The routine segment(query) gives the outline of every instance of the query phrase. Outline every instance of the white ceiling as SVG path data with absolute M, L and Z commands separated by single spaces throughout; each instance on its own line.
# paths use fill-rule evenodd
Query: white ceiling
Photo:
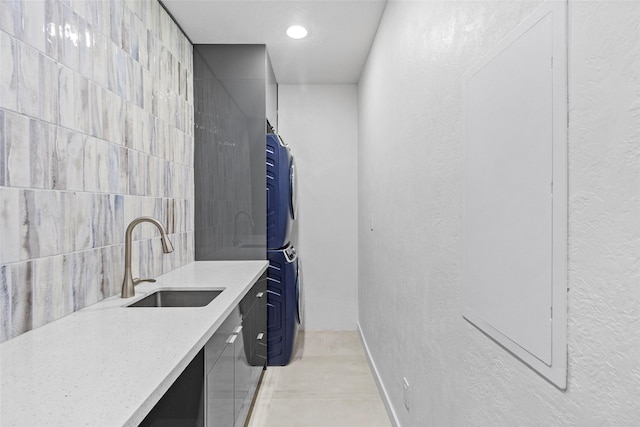
M 366 60 L 387 0 L 295 0 L 281 1 L 259 0 L 254 1 L 236 0 L 161 0 L 194 44 L 266 44 L 278 84 L 357 83 Z M 295 40 L 288 38 L 285 33 L 286 29 L 293 24 L 304 25 L 310 33 L 305 39 Z

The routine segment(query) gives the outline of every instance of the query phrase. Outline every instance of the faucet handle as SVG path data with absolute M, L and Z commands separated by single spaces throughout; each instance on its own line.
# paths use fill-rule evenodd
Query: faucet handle
M 146 279 L 134 278 L 133 280 L 134 286 L 135 286 L 142 282 L 152 282 L 152 283 L 156 282 L 156 279 Z

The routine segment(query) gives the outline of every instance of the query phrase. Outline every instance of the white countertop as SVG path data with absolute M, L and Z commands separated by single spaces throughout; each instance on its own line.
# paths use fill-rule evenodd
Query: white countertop
M 0 426 L 17 426 L 118 426 L 139 424 L 265 270 L 268 261 L 202 261 L 192 263 L 158 277 L 156 283 L 142 283 L 136 287 L 136 296 L 128 299 L 113 297 L 0 344 Z M 196 308 L 125 308 L 125 306 L 160 288 L 226 289 L 207 306 Z

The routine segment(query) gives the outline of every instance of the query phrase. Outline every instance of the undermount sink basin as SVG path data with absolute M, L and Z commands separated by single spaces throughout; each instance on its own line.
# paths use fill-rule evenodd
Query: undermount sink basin
M 223 290 L 159 290 L 150 294 L 138 301 L 127 306 L 128 307 L 202 307 L 207 305 L 220 294 Z

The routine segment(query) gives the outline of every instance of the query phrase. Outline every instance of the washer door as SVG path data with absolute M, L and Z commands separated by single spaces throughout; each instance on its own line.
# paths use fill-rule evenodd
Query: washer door
M 299 324 L 301 324 L 303 319 L 303 308 L 304 304 L 302 282 L 302 272 L 301 263 L 300 259 L 298 259 L 296 279 L 296 290 L 297 312 L 297 319 Z
M 292 155 L 290 163 L 289 184 L 289 198 L 290 214 L 292 219 L 296 219 L 297 209 L 297 184 L 295 166 L 295 161 Z

